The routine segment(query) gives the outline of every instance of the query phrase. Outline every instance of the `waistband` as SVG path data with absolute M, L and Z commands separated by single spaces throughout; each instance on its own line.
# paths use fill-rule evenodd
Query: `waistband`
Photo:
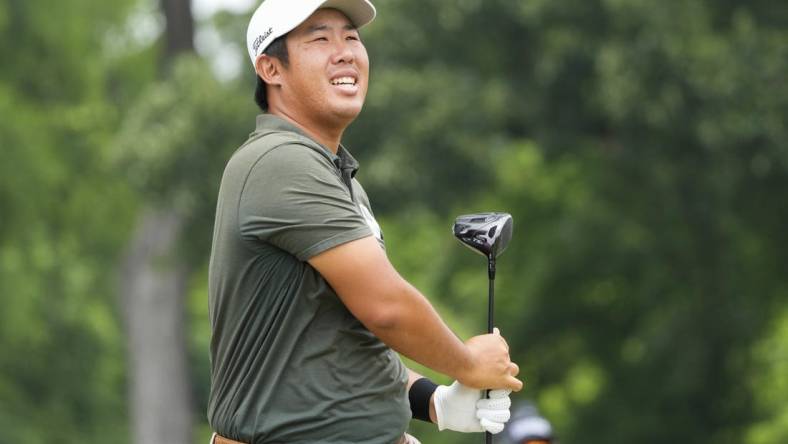
M 209 443 L 210 444 L 246 444 L 244 443 L 227 438 L 224 437 L 214 432 Z
M 246 444 L 244 443 L 227 438 L 221 436 L 214 432 L 209 443 L 210 444 Z M 420 444 L 420 442 L 414 437 L 406 433 L 396 444 Z

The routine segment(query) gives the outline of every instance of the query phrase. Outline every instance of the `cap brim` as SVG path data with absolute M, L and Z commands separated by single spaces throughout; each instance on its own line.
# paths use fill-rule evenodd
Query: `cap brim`
M 318 8 L 334 8 L 344 13 L 357 28 L 360 28 L 371 22 L 376 17 L 376 8 L 367 0 L 327 0 L 321 4 Z

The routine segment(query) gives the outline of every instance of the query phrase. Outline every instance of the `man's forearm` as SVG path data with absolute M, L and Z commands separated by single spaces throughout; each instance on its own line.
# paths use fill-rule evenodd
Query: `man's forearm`
M 385 343 L 401 354 L 425 366 L 456 379 L 462 379 L 474 365 L 473 357 L 466 346 L 446 325 L 428 301 L 411 285 L 399 277 L 400 282 L 389 287 L 389 292 L 398 292 L 398 295 L 381 298 L 389 301 L 386 305 L 386 313 L 385 322 L 372 323 L 366 326 Z
M 448 328 L 425 297 L 397 273 L 374 238 L 370 236 L 335 247 L 311 258 L 309 262 L 328 282 L 351 313 L 379 338 L 393 349 L 419 363 L 456 379 L 469 387 L 478 388 L 505 387 L 519 390 L 522 385 L 513 375 L 513 365 L 510 360 L 506 341 L 497 333 L 490 335 L 480 335 L 463 342 Z

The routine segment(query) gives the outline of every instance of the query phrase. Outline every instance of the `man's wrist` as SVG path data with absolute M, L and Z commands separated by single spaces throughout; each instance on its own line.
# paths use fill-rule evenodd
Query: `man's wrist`
M 435 405 L 435 393 L 434 391 L 430 397 L 429 408 L 429 417 L 431 422 L 435 424 L 439 423 L 438 422 L 437 419 L 437 415 Z
M 452 375 L 455 379 L 461 383 L 467 384 L 474 374 L 476 367 L 476 363 L 475 356 L 472 349 L 468 345 L 467 343 L 464 343 L 464 353 L 458 361 L 456 375 Z
M 422 421 L 435 423 L 437 416 L 435 412 L 434 401 L 434 393 L 438 386 L 433 382 L 427 378 L 420 378 L 412 384 L 409 390 L 408 396 L 413 419 L 423 420 Z

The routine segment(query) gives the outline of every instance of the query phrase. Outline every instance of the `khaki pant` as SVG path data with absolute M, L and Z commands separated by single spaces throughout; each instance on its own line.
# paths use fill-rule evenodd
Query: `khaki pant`
M 216 433 L 214 433 L 211 438 L 209 444 L 245 444 L 240 442 L 225 438 L 221 436 Z M 419 440 L 412 436 L 406 433 L 396 444 L 421 444 Z
M 412 436 L 406 433 L 401 439 L 399 443 L 400 444 L 421 444 L 419 440 Z

